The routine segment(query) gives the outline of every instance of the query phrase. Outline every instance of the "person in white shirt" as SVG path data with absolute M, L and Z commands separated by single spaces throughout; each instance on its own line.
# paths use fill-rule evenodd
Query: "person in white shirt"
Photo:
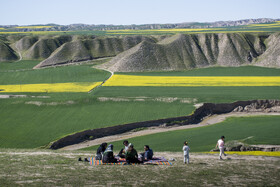
M 224 141 L 225 137 L 223 136 L 221 136 L 221 140 L 220 138 L 217 143 L 216 148 L 218 147 L 220 151 L 219 158 L 221 161 L 222 159 L 222 155 L 227 156 L 224 152 L 224 148 L 225 140 Z
M 183 149 L 182 149 L 184 153 L 184 164 L 186 164 L 186 160 L 188 165 L 189 163 L 189 153 L 190 149 L 188 145 L 188 142 L 185 141 L 184 144 Z
M 129 144 L 128 140 L 124 140 L 123 143 L 124 146 L 126 146 L 122 149 L 120 151 L 118 155 L 119 157 L 124 158 L 125 158 L 125 154 L 128 150 L 129 146 Z

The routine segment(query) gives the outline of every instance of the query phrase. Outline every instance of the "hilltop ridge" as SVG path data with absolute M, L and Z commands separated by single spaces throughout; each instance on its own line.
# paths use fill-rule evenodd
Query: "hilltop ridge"
M 15 35 L 1 36 L 0 45 L 1 52 L 0 61 L 15 61 L 21 58 L 25 60 L 42 60 L 35 68 L 39 68 L 90 60 L 107 57 L 114 57 L 111 61 L 96 67 L 116 72 L 155 71 L 163 71 L 182 70 L 212 66 L 232 66 L 251 65 L 271 67 L 280 67 L 280 33 L 276 32 L 272 34 L 268 33 L 212 33 L 190 34 L 161 35 L 103 36 L 81 35 Z
M 277 21 L 280 21 L 280 19 L 262 18 L 256 19 L 247 19 L 232 21 L 227 21 L 205 22 L 194 22 L 172 23 L 168 23 L 162 24 L 158 23 L 152 24 L 145 24 L 137 25 L 133 24 L 129 25 L 108 25 L 102 24 L 98 25 L 90 24 L 86 24 L 78 23 L 80 24 L 60 25 L 56 24 L 36 25 L 28 25 L 24 26 L 16 25 L 0 25 L 0 27 L 13 31 L 27 32 L 32 31 L 70 31 L 93 30 L 110 30 L 131 29 L 135 30 L 158 29 L 167 29 L 190 28 L 203 28 L 220 27 L 239 26 L 251 24 L 269 23 Z
M 176 35 L 165 39 L 157 43 L 153 43 L 145 41 L 130 49 L 118 55 L 109 62 L 101 65 L 99 67 L 115 72 L 147 71 L 180 70 L 213 66 L 232 66 L 251 65 L 273 67 L 280 67 L 280 61 L 279 57 L 280 53 L 279 43 L 280 37 L 279 33 L 268 35 L 236 34 L 198 34 L 194 35 L 182 34 Z

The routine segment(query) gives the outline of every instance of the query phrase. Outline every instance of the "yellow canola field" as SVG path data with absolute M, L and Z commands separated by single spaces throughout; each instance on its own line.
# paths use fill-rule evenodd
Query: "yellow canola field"
M 102 82 L 84 82 L 82 83 L 64 83 L 44 84 L 32 84 L 12 85 L 0 85 L 0 93 L 5 92 L 46 92 L 44 93 L 53 92 L 88 92 L 94 88 L 102 84 Z
M 260 27 L 267 27 L 276 26 L 280 26 L 280 21 L 276 21 L 275 23 L 265 24 L 256 24 L 246 25 L 249 27 L 257 27 L 255 26 Z
M 102 86 L 176 86 L 180 87 L 191 86 L 280 86 L 280 76 L 262 76 L 264 77 L 258 76 L 145 76 L 125 75 L 121 75 L 115 74 Z
M 280 157 L 280 153 L 279 151 L 271 152 L 255 151 L 247 151 L 241 152 L 235 151 L 231 151 L 229 152 L 224 152 L 227 154 L 231 154 L 244 155 L 259 156 L 275 156 Z M 216 154 L 220 154 L 217 152 L 206 152 L 204 153 Z

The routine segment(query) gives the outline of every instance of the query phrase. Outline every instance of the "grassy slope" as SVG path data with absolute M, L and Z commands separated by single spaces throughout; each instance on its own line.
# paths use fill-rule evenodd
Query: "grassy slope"
M 71 97 L 65 94 L 63 100 L 69 99 L 77 104 L 70 105 L 62 104 L 63 105 L 49 106 L 46 105 L 40 106 L 24 104 L 28 101 L 38 101 L 42 100 L 37 98 L 0 100 L 0 147 L 11 148 L 33 148 L 48 144 L 48 143 L 64 136 L 67 134 L 83 130 L 103 127 L 146 120 L 163 118 L 186 115 L 190 113 L 194 109 L 192 105 L 186 105 L 182 103 L 172 103 L 172 104 L 160 102 L 99 102 L 85 94 L 80 94 L 80 99 Z M 42 101 L 48 103 L 53 102 L 52 98 Z M 63 102 L 59 99 L 53 99 L 61 102 Z M 55 97 L 54 93 L 51 97 Z
M 226 119 L 224 122 L 218 124 L 202 127 L 190 129 L 173 131 L 161 133 L 139 137 L 129 139 L 129 142 L 132 142 L 138 150 L 142 150 L 144 145 L 149 145 L 155 151 L 172 151 L 177 152 L 181 151 L 182 146 L 184 141 L 188 141 L 192 152 L 209 151 L 215 147 L 217 141 L 222 134 L 226 137 L 226 141 L 235 140 L 241 140 L 251 136 L 254 136 L 249 139 L 244 141 L 244 143 L 253 144 L 273 144 L 280 145 L 280 138 L 278 134 L 280 127 L 279 121 L 280 117 L 278 116 L 261 116 L 259 117 L 241 117 L 239 118 L 235 117 Z M 116 149 L 114 150 L 119 150 L 122 146 L 122 141 L 114 142 L 113 143 Z M 97 146 L 93 147 L 87 148 L 84 150 L 93 150 L 97 149 Z
M 0 182 L 1 186 L 47 186 L 85 186 L 147 186 L 151 187 L 156 186 L 247 186 L 279 186 L 279 167 L 280 161 L 276 158 L 270 158 L 235 156 L 230 156 L 232 160 L 219 161 L 216 155 L 212 155 L 208 156 L 200 154 L 190 154 L 190 164 L 187 166 L 182 164 L 183 160 L 182 154 L 158 153 L 159 156 L 172 157 L 177 160 L 173 162 L 173 166 L 151 166 L 147 165 L 133 166 L 91 166 L 87 163 L 77 161 L 78 157 L 84 158 L 92 156 L 92 152 L 57 152 L 49 151 L 39 152 L 27 150 L 6 150 L 0 149 Z
M 34 70 L 30 69 L 30 65 L 28 63 L 28 69 L 24 71 L 6 72 L 1 69 L 0 80 L 0 85 L 13 84 L 24 84 L 47 83 L 53 83 L 76 82 L 93 82 L 102 81 L 109 77 L 110 73 L 105 71 L 96 69 L 90 68 L 91 65 L 66 66 L 53 68 L 39 69 Z M 13 68 L 11 64 L 4 64 L 7 66 L 2 65 L 3 69 L 16 69 L 19 62 L 17 62 Z
M 33 61 L 29 60 L 21 60 L 23 61 L 15 62 L 1 62 L 0 65 L 0 70 L 1 74 L 0 76 L 6 71 L 14 70 L 31 69 L 39 63 L 41 61 L 31 60 Z
M 159 87 L 155 88 L 151 87 L 100 87 L 90 94 L 84 93 L 36 93 L 32 94 L 24 93 L 23 94 L 35 96 L 50 96 L 50 98 L 33 98 L 29 97 L 25 98 L 0 99 L 0 147 L 21 148 L 32 148 L 42 146 L 48 143 L 68 134 L 87 129 L 104 127 L 133 122 L 171 117 L 187 115 L 191 113 L 194 109 L 193 103 L 183 103 L 176 101 L 168 103 L 166 102 L 152 101 L 160 97 L 196 98 L 198 102 L 232 102 L 238 100 L 263 99 L 280 99 L 279 93 L 280 87 L 230 87 L 226 88 L 222 87 L 217 88 L 213 87 L 186 87 L 182 88 L 178 87 Z M 5 70 L 28 69 L 32 67 L 26 60 L 26 67 L 18 64 L 1 63 L 0 84 L 46 83 L 67 82 L 99 81 L 107 78 L 110 74 L 106 72 L 90 68 L 89 65 L 71 66 L 14 72 L 2 72 Z M 251 67 L 243 67 L 239 68 L 210 68 L 192 71 L 163 73 L 169 75 L 211 74 L 219 72 L 218 75 L 227 75 L 235 71 L 239 75 L 277 75 L 278 69 L 272 69 Z M 108 101 L 100 102 L 97 97 L 109 97 L 116 98 L 121 97 L 128 98 L 129 96 L 130 101 Z M 133 101 L 132 97 L 138 97 L 143 96 L 150 97 L 142 101 Z M 25 104 L 30 101 L 35 102 L 41 102 L 46 104 L 39 106 Z M 68 105 L 64 104 L 68 101 L 72 101 L 76 104 Z M 55 102 L 56 105 L 45 105 Z

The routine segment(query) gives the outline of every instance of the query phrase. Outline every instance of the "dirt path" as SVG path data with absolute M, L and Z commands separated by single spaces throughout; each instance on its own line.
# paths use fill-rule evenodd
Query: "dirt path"
M 112 72 L 112 71 L 101 68 L 96 68 L 98 69 L 110 72 L 111 74 L 111 76 L 102 82 L 102 84 L 96 87 L 95 87 L 88 92 L 89 93 L 90 93 L 97 88 L 100 87 L 111 78 L 114 74 L 114 72 Z M 94 68 L 95 68 L 95 67 L 94 66 Z
M 79 144 L 72 145 L 61 148 L 61 150 L 75 150 L 84 148 L 90 146 L 99 145 L 103 142 L 109 142 L 122 140 L 140 136 L 158 133 L 163 132 L 178 130 L 194 128 L 210 125 L 222 122 L 223 121 L 227 118 L 230 117 L 254 116 L 265 115 L 280 115 L 280 113 L 273 113 L 253 112 L 233 112 L 231 113 L 218 115 L 214 115 L 207 118 L 202 121 L 201 123 L 197 124 L 173 127 L 156 127 L 148 128 L 148 129 L 135 132 L 131 132 L 131 131 L 126 133 L 100 138 L 90 141 L 83 142 Z
M 22 60 L 22 56 L 19 49 L 18 49 L 16 45 L 15 46 L 16 52 L 17 52 L 19 56 L 19 60 L 15 61 L 18 62 Z

